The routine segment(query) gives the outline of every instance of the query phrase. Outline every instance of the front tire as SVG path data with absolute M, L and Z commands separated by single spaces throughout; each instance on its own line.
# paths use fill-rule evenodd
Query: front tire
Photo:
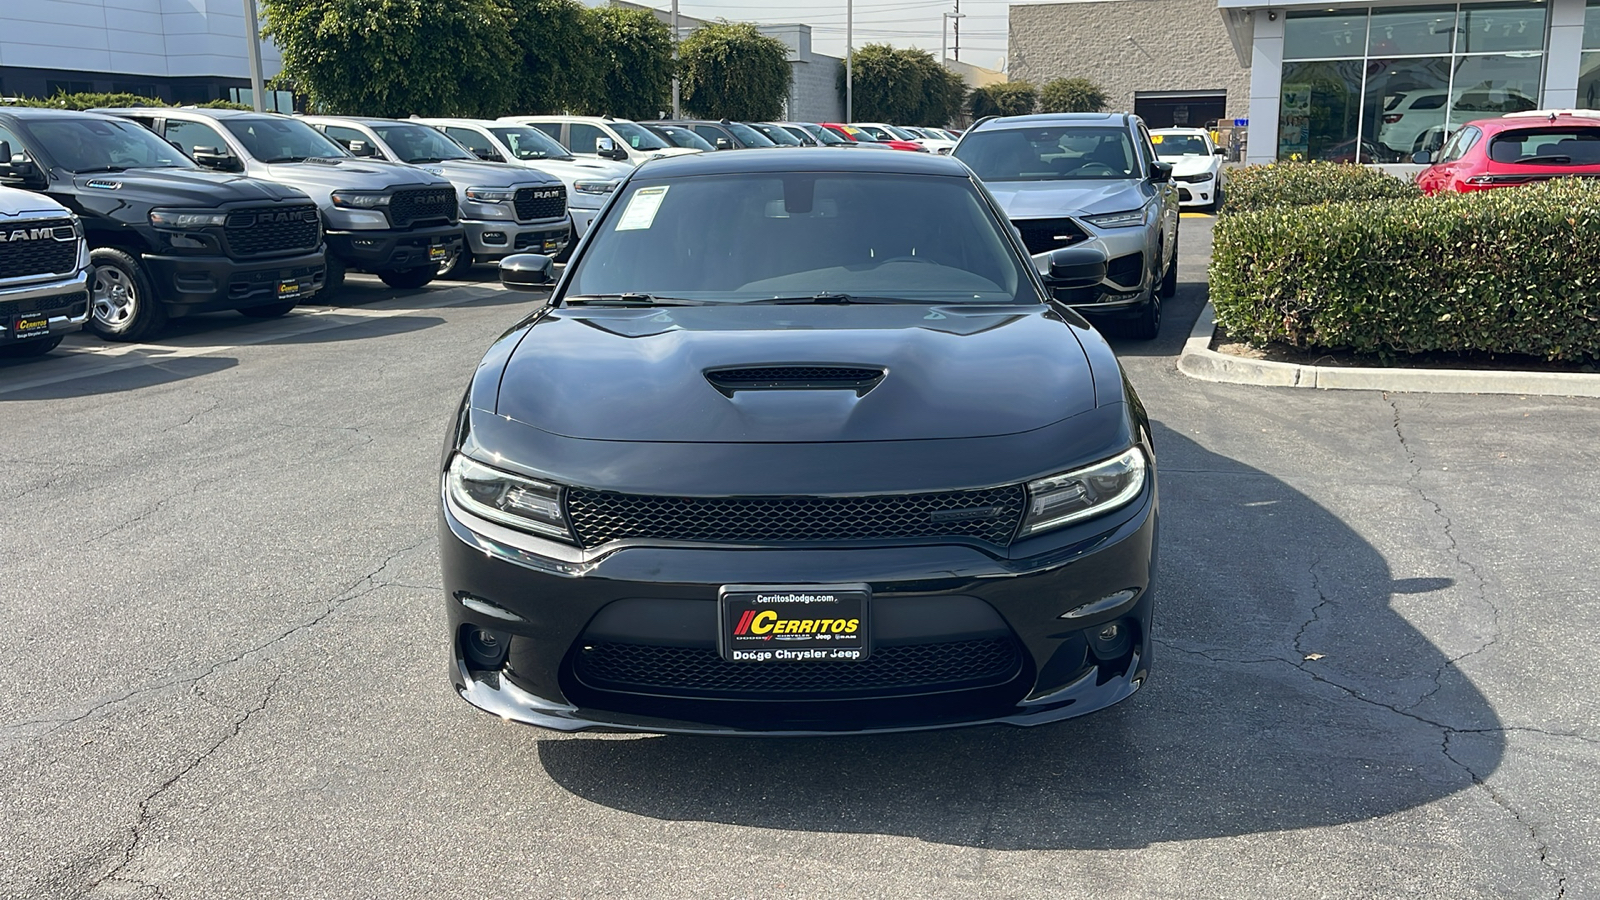
M 399 269 L 381 270 L 376 273 L 383 282 L 392 288 L 401 289 L 414 289 L 423 287 L 432 281 L 438 274 L 438 267 L 433 264 L 405 269 Z
M 132 255 L 113 247 L 92 250 L 91 311 L 89 326 L 99 337 L 110 341 L 129 342 L 142 340 L 156 333 L 165 325 L 167 317 L 140 262 Z
M 1134 318 L 1127 320 L 1125 330 L 1129 337 L 1139 340 L 1153 340 L 1159 335 L 1162 316 L 1162 298 L 1159 290 L 1152 290 L 1148 301 Z
M 467 278 L 475 262 L 474 255 L 464 246 L 454 257 L 440 264 L 437 277 L 444 279 L 459 280 Z
M 41 357 L 54 349 L 63 341 L 64 337 L 60 335 L 41 339 L 36 338 L 18 343 L 0 345 L 0 359 L 17 359 Z
M 330 299 L 337 295 L 342 289 L 346 280 L 347 267 L 342 261 L 330 254 L 325 259 L 325 277 L 323 286 L 317 294 L 325 299 Z

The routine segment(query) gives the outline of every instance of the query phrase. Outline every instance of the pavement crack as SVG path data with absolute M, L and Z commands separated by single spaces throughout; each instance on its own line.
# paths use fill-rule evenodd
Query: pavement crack
M 1484 778 L 1467 762 L 1456 757 L 1451 751 L 1451 743 L 1457 731 L 1447 728 L 1442 741 L 1442 751 L 1445 758 L 1455 765 L 1470 777 L 1474 785 L 1479 789 L 1494 803 L 1513 818 L 1528 834 L 1535 847 L 1539 862 L 1549 870 L 1554 878 L 1557 898 L 1564 897 L 1567 878 L 1566 872 L 1551 859 L 1548 841 L 1541 836 L 1537 825 L 1528 821 L 1511 801 Z
M 1309 612 L 1309 616 L 1301 625 L 1294 637 L 1292 644 L 1295 651 L 1304 659 L 1307 654 L 1302 642 L 1306 632 L 1314 624 L 1320 621 L 1322 609 L 1330 603 L 1330 599 L 1322 588 L 1318 572 L 1318 568 L 1321 562 L 1320 556 L 1314 556 L 1308 570 L 1312 586 L 1318 599 Z

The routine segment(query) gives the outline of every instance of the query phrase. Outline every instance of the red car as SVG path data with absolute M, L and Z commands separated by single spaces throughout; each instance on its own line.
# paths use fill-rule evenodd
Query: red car
M 1541 111 L 1473 121 L 1462 126 L 1436 155 L 1421 151 L 1413 156 L 1415 162 L 1430 165 L 1417 176 L 1417 184 L 1429 195 L 1444 191 L 1465 192 L 1526 184 L 1558 177 L 1600 177 L 1600 117 L 1588 111 L 1562 112 Z
M 827 128 L 844 137 L 851 142 L 864 143 L 878 143 L 894 149 L 916 152 L 928 152 L 926 147 L 911 141 L 893 140 L 881 141 L 876 139 L 862 130 L 850 125 L 835 123 L 821 123 L 823 127 Z

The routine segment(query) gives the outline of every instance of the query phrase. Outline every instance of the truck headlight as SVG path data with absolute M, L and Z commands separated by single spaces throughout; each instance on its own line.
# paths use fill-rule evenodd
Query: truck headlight
M 148 217 L 151 225 L 158 228 L 181 229 L 192 229 L 208 227 L 221 227 L 226 223 L 227 213 L 214 211 L 194 211 L 163 209 L 150 210 Z
M 1031 482 L 1027 485 L 1028 506 L 1018 537 L 1026 537 L 1109 512 L 1125 505 L 1139 495 L 1145 482 L 1147 463 L 1141 448 L 1134 447 L 1115 457 L 1090 466 Z
M 468 187 L 465 192 L 466 199 L 483 203 L 500 203 L 514 201 L 516 192 L 513 188 Z
M 606 195 L 615 191 L 620 183 L 615 180 L 608 181 L 576 181 L 573 186 L 575 192 L 596 195 Z
M 1143 224 L 1145 215 L 1144 208 L 1133 210 L 1096 215 L 1084 216 L 1085 220 L 1096 226 L 1104 228 L 1123 227 Z
M 452 461 L 447 476 L 448 494 L 457 504 L 473 514 L 509 527 L 573 542 L 573 538 L 562 511 L 562 487 L 499 470 L 477 462 L 458 453 Z
M 391 196 L 386 193 L 381 193 L 347 190 L 339 190 L 332 193 L 331 198 L 334 205 L 338 207 L 350 209 L 368 210 L 384 208 L 390 204 Z

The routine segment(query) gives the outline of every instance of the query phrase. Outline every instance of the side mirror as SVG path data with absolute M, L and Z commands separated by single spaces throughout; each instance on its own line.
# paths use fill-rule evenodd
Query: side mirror
M 1099 284 L 1105 277 L 1108 259 L 1105 250 L 1095 246 L 1076 246 L 1050 251 L 1048 279 L 1051 287 L 1074 288 L 1092 287 Z
M 509 255 L 499 262 L 500 281 L 507 289 L 522 291 L 535 291 L 547 288 L 554 282 L 553 269 L 554 262 L 551 257 L 538 254 L 524 254 Z
M 366 141 L 362 140 L 351 140 L 346 148 L 353 156 L 365 158 L 374 158 L 377 154 L 376 148 Z
M 596 152 L 599 157 L 616 161 L 623 161 L 628 158 L 627 151 L 617 146 L 614 140 L 609 137 L 601 137 L 596 140 Z
M 503 162 L 503 158 L 499 153 L 491 148 L 477 148 L 472 151 L 477 158 L 484 161 Z
M 41 189 L 48 186 L 48 180 L 42 170 L 24 154 L 14 154 L 9 142 L 0 141 L 0 185 L 25 189 Z
M 215 147 L 204 147 L 196 146 L 193 150 L 193 159 L 198 165 L 218 171 L 237 172 L 243 170 L 242 163 L 235 157 Z
M 1213 155 L 1222 156 L 1227 156 L 1230 152 L 1224 147 L 1216 147 L 1213 152 Z
M 1427 150 L 1416 151 L 1412 156 L 1412 162 L 1421 165 L 1432 165 L 1432 153 Z
M 1173 169 L 1173 164 L 1159 161 L 1151 163 L 1151 171 L 1150 178 L 1151 182 L 1159 184 L 1168 182 L 1171 177 Z
M 715 141 L 715 149 L 720 150 L 725 150 L 734 149 L 728 138 L 724 137 L 718 137 Z

